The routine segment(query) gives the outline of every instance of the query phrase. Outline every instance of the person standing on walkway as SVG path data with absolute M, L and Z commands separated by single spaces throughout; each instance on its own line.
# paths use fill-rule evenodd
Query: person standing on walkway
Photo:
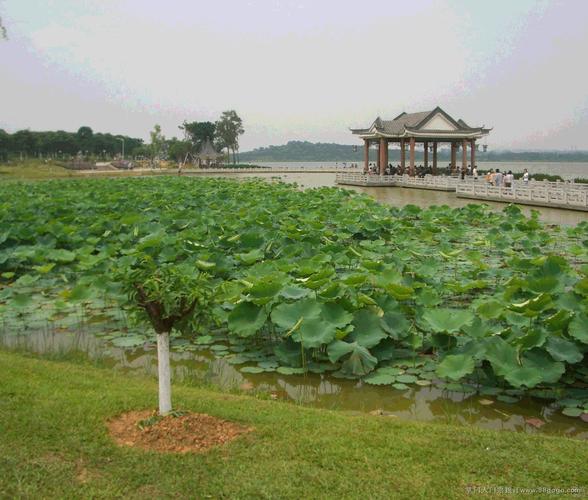
M 472 172 L 473 177 L 474 181 L 477 181 L 478 177 L 478 173 L 477 166 L 474 166 Z
M 512 171 L 509 170 L 507 174 L 505 175 L 504 180 L 505 187 L 509 188 L 512 187 L 513 182 L 514 178 Z
M 500 169 L 496 169 L 496 172 L 494 178 L 494 182 L 496 187 L 502 187 L 503 179 L 503 175 L 500 171 Z
M 525 185 L 528 185 L 529 179 L 529 174 L 527 169 L 525 167 L 523 175 L 523 181 Z

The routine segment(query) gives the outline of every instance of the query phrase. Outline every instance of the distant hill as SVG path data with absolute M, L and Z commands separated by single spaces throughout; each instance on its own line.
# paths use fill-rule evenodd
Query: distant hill
M 306 141 L 289 141 L 286 145 L 257 148 L 251 151 L 240 153 L 240 162 L 265 162 L 294 161 L 298 162 L 311 161 L 338 162 L 363 162 L 363 146 L 360 142 L 356 146 L 331 143 L 313 143 Z M 588 162 L 588 151 L 534 151 L 530 152 L 498 150 L 497 151 L 477 152 L 477 161 L 538 161 L 561 162 Z M 400 151 L 396 149 L 389 149 L 389 161 L 397 164 L 400 160 Z M 439 151 L 439 161 L 449 160 L 449 151 Z M 370 149 L 370 161 L 376 161 L 377 155 L 377 149 Z M 416 162 L 422 162 L 422 151 L 416 151 Z M 458 153 L 458 161 L 462 157 Z

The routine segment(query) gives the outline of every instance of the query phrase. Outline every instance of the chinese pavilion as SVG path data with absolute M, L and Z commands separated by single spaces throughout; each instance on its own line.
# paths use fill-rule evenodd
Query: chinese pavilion
M 378 144 L 378 171 L 382 176 L 388 163 L 388 148 L 390 143 L 399 143 L 401 155 L 401 168 L 404 173 L 406 166 L 406 147 L 409 146 L 409 175 L 413 176 L 415 172 L 415 143 L 422 143 L 424 148 L 424 164 L 427 169 L 429 165 L 429 151 L 432 151 L 432 168 L 433 174 L 437 174 L 437 151 L 439 143 L 449 143 L 451 147 L 451 169 L 452 173 L 456 172 L 456 158 L 458 149 L 462 148 L 462 170 L 467 169 L 468 157 L 468 145 L 470 149 L 470 165 L 475 166 L 476 140 L 488 134 L 492 130 L 482 127 L 470 127 L 461 119 L 456 120 L 439 107 L 429 111 L 408 114 L 404 112 L 392 120 L 382 120 L 379 116 L 368 129 L 351 129 L 352 133 L 364 140 L 364 155 L 365 169 L 368 169 L 370 144 Z

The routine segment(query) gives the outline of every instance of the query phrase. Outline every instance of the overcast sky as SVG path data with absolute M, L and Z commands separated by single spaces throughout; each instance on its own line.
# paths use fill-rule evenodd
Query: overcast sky
M 240 150 L 297 140 L 319 142 L 358 143 L 347 128 L 370 125 L 376 115 L 388 120 L 403 111 L 423 111 L 438 106 L 471 125 L 495 127 L 487 141 L 492 148 L 588 149 L 588 0 L 537 1 L 533 0 L 380 0 L 369 1 L 325 0 L 207 0 L 0 0 L 0 14 L 10 39 L 0 43 L 0 127 L 12 132 L 20 128 L 77 130 L 83 124 L 98 130 L 146 138 L 156 122 L 162 125 L 165 136 L 182 136 L 177 127 L 183 120 L 215 121 L 223 110 L 235 109 L 245 122 Z

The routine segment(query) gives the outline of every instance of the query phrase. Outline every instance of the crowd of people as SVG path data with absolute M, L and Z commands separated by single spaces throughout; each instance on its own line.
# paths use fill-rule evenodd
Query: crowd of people
M 512 187 L 514 182 L 514 173 L 510 170 L 504 174 L 498 168 L 489 170 L 484 177 L 485 182 L 496 187 Z M 467 177 L 477 181 L 479 177 L 477 165 L 472 166 L 468 165 L 466 169 L 462 169 L 458 174 L 463 181 Z M 384 175 L 403 175 L 409 173 L 409 169 L 400 165 L 395 166 L 388 164 L 384 170 Z M 433 175 L 432 167 L 428 166 L 419 165 L 415 167 L 415 176 L 423 178 L 427 175 Z M 364 174 L 379 175 L 379 170 L 377 165 L 370 162 L 364 170 Z M 525 168 L 521 179 L 526 186 L 529 181 L 529 172 Z M 452 172 L 451 163 L 444 170 L 445 175 L 451 176 Z

